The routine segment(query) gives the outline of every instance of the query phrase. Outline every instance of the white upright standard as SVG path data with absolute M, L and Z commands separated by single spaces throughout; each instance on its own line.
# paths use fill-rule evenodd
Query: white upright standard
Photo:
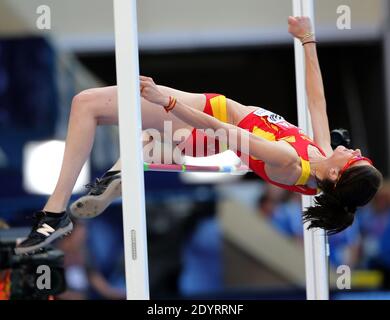
M 149 300 L 149 290 L 145 207 L 143 158 L 141 138 L 142 128 L 139 86 L 139 68 L 136 0 L 114 0 L 115 37 L 116 47 L 116 65 L 118 92 L 119 120 L 120 152 L 122 163 L 122 185 L 123 219 L 125 255 L 127 300 Z
M 304 224 L 304 231 L 305 264 L 307 297 L 308 300 L 329 300 L 329 280 L 327 260 L 328 247 L 325 233 L 323 229 L 307 230 L 308 225 Z M 298 113 L 299 127 L 303 129 L 308 135 L 313 136 L 313 132 L 310 117 L 307 106 L 307 98 L 305 86 L 305 55 L 303 46 L 299 40 L 295 38 L 295 50 L 296 80 Z M 314 13 L 313 0 L 293 0 L 293 16 L 307 16 L 311 18 L 314 29 L 315 24 Z M 302 200 L 302 206 L 305 208 L 314 205 L 314 197 L 304 196 Z

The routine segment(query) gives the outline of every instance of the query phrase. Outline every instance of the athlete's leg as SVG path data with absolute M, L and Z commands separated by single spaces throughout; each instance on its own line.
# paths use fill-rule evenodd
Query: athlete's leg
M 15 249 L 16 254 L 30 253 L 41 249 L 59 237 L 71 231 L 73 227 L 71 221 L 65 211 L 68 202 L 75 183 L 80 172 L 91 151 L 97 125 L 110 125 L 117 124 L 118 120 L 117 95 L 117 87 L 110 87 L 87 90 L 79 94 L 73 99 L 69 121 L 64 155 L 59 178 L 54 191 L 41 212 L 37 216 L 38 220 L 28 238 Z M 180 129 L 187 129 L 187 137 L 191 132 L 192 128 L 172 115 L 166 113 L 161 106 L 154 105 L 142 99 L 142 107 L 143 129 L 156 129 L 161 133 L 164 129 L 164 122 L 170 123 L 173 132 Z M 176 96 L 187 104 L 201 107 L 203 96 L 184 93 L 175 91 Z M 161 90 L 171 90 L 165 88 Z
M 60 175 L 54 191 L 44 208 L 45 211 L 54 212 L 61 212 L 65 210 L 75 183 L 83 166 L 90 154 L 93 145 L 96 128 L 99 124 L 117 124 L 117 112 L 116 89 L 114 86 L 101 89 L 92 89 L 84 91 L 73 98 L 71 109 L 66 140 L 66 145 Z
M 81 169 L 88 157 L 92 148 L 96 128 L 98 124 L 113 124 L 117 123 L 116 91 L 112 88 L 86 90 L 79 94 L 73 99 L 70 114 L 64 155 L 59 178 L 54 191 L 41 212 L 36 215 L 37 220 L 27 238 L 15 248 L 15 254 L 28 254 L 42 249 L 56 239 L 70 232 L 73 228 L 72 222 L 65 211 L 68 202 L 73 188 Z
M 86 90 L 79 94 L 73 99 L 69 121 L 66 145 L 62 166 L 58 182 L 53 193 L 44 208 L 45 211 L 54 212 L 60 212 L 64 211 L 71 195 L 72 190 L 82 167 L 90 154 L 93 145 L 94 137 L 97 125 L 110 125 L 117 124 L 118 120 L 117 97 L 117 86 Z M 142 98 L 142 124 L 144 129 L 154 129 L 161 133 L 164 133 L 164 125 L 171 125 L 173 133 L 180 129 L 186 129 L 189 135 L 192 128 L 182 121 L 171 114 L 166 112 L 161 106 L 152 104 Z M 160 88 L 168 93 L 176 96 L 190 106 L 201 109 L 204 104 L 204 96 L 200 94 L 192 94 L 165 87 Z
M 142 138 L 143 142 L 144 158 L 146 162 L 153 163 L 173 163 L 182 161 L 182 154 L 178 148 L 175 152 L 175 156 L 172 155 L 176 144 L 172 142 L 173 134 L 183 128 L 181 139 L 184 140 L 191 134 L 192 128 L 185 123 L 170 114 L 167 114 L 161 106 L 153 104 L 141 98 L 143 127 L 144 129 Z M 91 189 L 87 195 L 81 197 L 71 204 L 70 209 L 74 216 L 80 218 L 92 218 L 102 213 L 113 200 L 121 196 L 120 173 L 121 168 L 120 158 L 114 166 L 93 184 L 91 184 Z M 174 96 L 183 101 L 190 106 L 200 110 L 204 110 L 205 98 L 204 94 L 194 94 L 185 92 L 162 86 L 159 86 L 160 90 L 164 91 L 165 94 Z M 167 132 L 164 138 L 164 130 L 171 131 L 171 133 Z

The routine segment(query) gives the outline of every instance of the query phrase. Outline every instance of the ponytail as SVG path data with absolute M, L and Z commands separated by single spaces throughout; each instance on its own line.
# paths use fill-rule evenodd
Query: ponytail
M 374 196 L 380 187 L 383 180 L 383 176 L 377 169 L 372 166 L 357 166 L 349 169 L 343 173 L 336 186 L 334 182 L 330 180 L 317 180 L 318 187 L 322 190 L 321 194 L 315 198 L 315 206 L 308 208 L 303 214 L 303 221 L 310 223 L 309 228 L 321 228 L 326 230 L 329 235 L 338 233 L 344 230 L 352 224 L 358 207 L 366 205 Z

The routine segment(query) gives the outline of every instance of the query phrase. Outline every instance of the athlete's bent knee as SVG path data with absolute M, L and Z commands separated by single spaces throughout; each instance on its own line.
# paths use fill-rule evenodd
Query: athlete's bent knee
M 73 104 L 85 104 L 90 102 L 97 98 L 96 97 L 98 93 L 96 89 L 89 89 L 82 91 L 75 96 L 74 97 L 72 103 Z
M 89 89 L 83 91 L 79 93 L 75 96 L 74 97 L 72 101 L 72 112 L 93 112 L 93 107 L 97 98 L 97 93 L 95 89 Z

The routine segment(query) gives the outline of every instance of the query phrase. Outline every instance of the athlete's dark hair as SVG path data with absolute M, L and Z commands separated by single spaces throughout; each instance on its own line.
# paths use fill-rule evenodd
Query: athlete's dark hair
M 330 235 L 338 233 L 344 230 L 353 223 L 357 208 L 368 204 L 380 188 L 383 180 L 383 176 L 374 166 L 358 166 L 350 168 L 343 173 L 336 184 L 332 181 L 327 179 L 323 180 L 317 180 L 318 186 L 323 192 L 315 198 L 315 206 L 308 208 L 303 214 L 303 218 L 304 222 L 310 222 L 309 229 L 314 228 L 322 228 Z

